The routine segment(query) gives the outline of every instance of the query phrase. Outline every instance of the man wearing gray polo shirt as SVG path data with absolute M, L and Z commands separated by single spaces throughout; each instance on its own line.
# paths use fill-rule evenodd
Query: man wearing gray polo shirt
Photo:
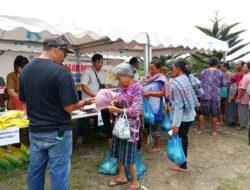
M 86 97 L 95 97 L 98 92 L 101 88 L 105 88 L 106 83 L 105 72 L 106 71 L 102 70 L 103 64 L 103 56 L 99 54 L 95 54 L 92 58 L 92 66 L 84 72 L 84 73 L 82 77 L 82 84 L 83 96 Z
M 92 65 L 89 69 L 85 71 L 82 77 L 82 86 L 83 96 L 84 98 L 91 97 L 95 97 L 99 90 L 104 88 L 108 88 L 109 86 L 107 83 L 106 79 L 106 75 L 104 70 L 102 70 L 103 64 L 103 56 L 100 54 L 95 54 L 92 58 Z M 111 138 L 111 130 L 110 115 L 108 111 L 109 110 L 102 110 L 101 112 L 103 121 L 107 134 L 106 133 L 107 138 Z M 87 119 L 81 119 L 79 122 L 78 139 L 77 143 L 81 144 L 82 142 L 82 138 L 84 131 L 84 129 L 88 121 Z M 105 136 L 104 134 L 100 132 L 100 128 L 97 125 L 97 117 L 94 117 L 94 125 L 95 135 L 100 138 L 104 138 Z

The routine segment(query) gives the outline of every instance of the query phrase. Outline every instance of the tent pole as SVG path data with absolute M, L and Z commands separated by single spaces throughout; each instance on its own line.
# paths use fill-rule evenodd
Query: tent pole
M 144 46 L 144 76 L 148 76 L 149 64 L 150 60 L 151 62 L 152 56 L 152 49 L 150 45 L 149 35 L 146 33 L 144 34 L 146 34 L 146 38 L 147 40 L 145 45 Z
M 75 54 L 75 55 L 77 62 L 79 70 L 77 70 L 77 72 L 80 76 L 81 73 L 81 69 L 80 71 L 81 67 L 81 57 L 79 53 L 79 49 L 76 47 L 74 48 Z M 78 90 L 77 88 L 78 92 L 81 91 L 81 87 L 78 86 Z M 80 77 L 80 81 L 81 83 L 81 79 Z
M 153 46 L 149 45 L 149 64 L 152 60 L 152 47 Z
M 144 76 L 147 76 L 148 74 L 148 63 L 149 65 L 148 58 L 148 46 L 149 45 L 145 44 L 144 49 Z

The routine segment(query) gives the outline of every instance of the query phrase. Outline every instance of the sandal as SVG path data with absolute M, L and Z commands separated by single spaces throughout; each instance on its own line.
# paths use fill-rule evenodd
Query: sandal
M 130 186 L 126 189 L 128 190 L 138 190 L 140 187 L 140 183 L 138 181 L 138 185 L 134 186 L 136 185 L 128 185 Z
M 194 130 L 197 134 L 201 134 L 202 131 L 197 129 L 194 129 Z
M 188 173 L 188 170 L 186 169 L 184 169 L 177 165 L 171 165 L 167 168 L 170 170 L 174 171 L 178 171 Z
M 109 183 L 108 186 L 112 187 L 126 184 L 128 183 L 128 180 L 124 181 L 119 180 L 119 178 L 114 178 L 116 179 L 112 179 Z
M 217 136 L 217 132 L 212 132 L 211 135 L 212 136 L 214 137 Z

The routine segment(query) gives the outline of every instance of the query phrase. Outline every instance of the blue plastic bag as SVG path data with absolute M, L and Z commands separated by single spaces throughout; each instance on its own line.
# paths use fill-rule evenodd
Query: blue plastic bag
M 138 180 L 142 180 L 143 176 L 143 175 L 146 171 L 147 170 L 147 166 L 145 165 L 139 152 L 137 152 L 136 155 L 135 159 L 136 171 L 137 171 L 136 175 Z M 131 178 L 129 168 L 125 168 L 125 172 L 128 179 L 131 180 Z
M 169 113 L 167 113 L 164 118 L 162 124 L 162 130 L 165 132 L 167 132 L 171 130 L 172 121 Z
M 105 157 L 104 161 L 100 166 L 98 172 L 99 173 L 103 174 L 116 175 L 118 174 L 117 160 L 114 158 L 110 157 L 110 156 L 108 153 Z M 136 176 L 137 174 L 137 179 L 140 180 L 143 178 L 143 174 L 146 172 L 147 168 L 147 166 L 145 165 L 139 152 L 136 153 L 135 162 L 137 170 Z M 129 180 L 131 179 L 129 168 L 124 168 L 125 170 L 126 175 Z
M 151 108 L 149 104 L 149 100 L 148 99 L 144 99 L 142 104 L 142 108 L 144 113 L 144 118 L 147 124 L 152 125 L 154 125 L 154 122 L 155 118 L 154 113 L 153 113 Z
M 175 134 L 168 140 L 167 147 L 167 156 L 169 160 L 175 163 L 180 165 L 184 163 L 186 160 L 184 152 L 182 146 L 182 142 L 178 135 L 179 134 Z
M 117 162 L 116 158 L 112 158 L 109 154 L 107 154 L 104 159 L 104 161 L 100 166 L 98 172 L 99 173 L 103 174 L 116 175 L 118 172 Z

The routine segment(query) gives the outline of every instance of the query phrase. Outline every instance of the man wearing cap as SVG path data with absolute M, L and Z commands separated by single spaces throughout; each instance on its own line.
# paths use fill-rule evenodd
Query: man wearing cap
M 19 96 L 21 101 L 26 103 L 27 111 L 27 115 L 30 122 L 29 127 L 30 132 L 29 136 L 30 144 L 30 164 L 27 177 L 29 190 L 43 190 L 45 181 L 45 173 L 48 162 L 49 164 L 50 175 L 51 181 L 51 190 L 64 190 L 68 189 L 68 180 L 70 169 L 70 163 L 72 151 L 72 137 L 71 118 L 69 112 L 83 107 L 84 105 L 92 103 L 93 99 L 86 99 L 83 101 L 79 102 L 74 83 L 70 74 L 62 64 L 68 53 L 73 53 L 68 48 L 68 44 L 66 40 L 63 36 L 54 35 L 46 39 L 43 44 L 43 50 L 39 58 L 33 60 L 23 71 L 20 77 L 20 91 Z

